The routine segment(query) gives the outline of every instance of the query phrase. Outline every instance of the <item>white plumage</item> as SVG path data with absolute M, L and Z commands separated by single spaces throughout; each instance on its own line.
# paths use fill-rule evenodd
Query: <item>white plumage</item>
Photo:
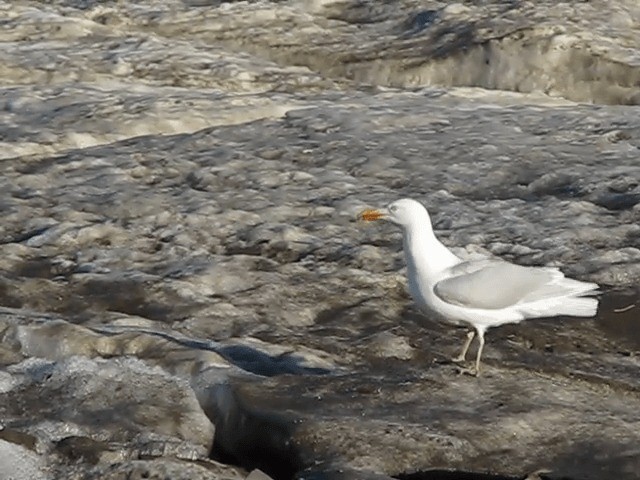
M 480 361 L 484 344 L 484 334 L 488 328 L 510 323 L 517 323 L 525 319 L 563 315 L 590 317 L 597 313 L 598 299 L 583 296 L 597 293 L 598 285 L 565 278 L 562 272 L 555 268 L 521 266 L 495 259 L 485 259 L 464 261 L 457 257 L 435 237 L 428 212 L 423 205 L 413 199 L 401 199 L 380 210 L 365 210 L 360 217 L 368 221 L 385 219 L 402 227 L 404 252 L 407 264 L 409 289 L 412 297 L 418 306 L 448 322 L 456 324 L 464 323 L 472 325 L 475 331 L 470 331 L 461 353 L 454 361 L 463 361 L 476 332 L 479 340 L 479 346 L 475 366 L 471 373 L 478 375 L 480 371 Z

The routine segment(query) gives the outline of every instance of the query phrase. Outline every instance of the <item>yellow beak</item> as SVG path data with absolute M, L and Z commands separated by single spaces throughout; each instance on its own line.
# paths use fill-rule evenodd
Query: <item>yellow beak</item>
M 367 221 L 374 221 L 382 219 L 384 217 L 384 213 L 382 211 L 374 209 L 366 209 L 359 214 L 359 218 L 362 220 Z

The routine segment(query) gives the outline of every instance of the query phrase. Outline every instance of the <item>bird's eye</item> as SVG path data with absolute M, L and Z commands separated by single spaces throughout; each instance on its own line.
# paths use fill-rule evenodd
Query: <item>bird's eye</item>
M 398 207 L 394 205 L 395 206 L 390 206 L 389 210 L 393 212 L 397 211 L 397 209 Z

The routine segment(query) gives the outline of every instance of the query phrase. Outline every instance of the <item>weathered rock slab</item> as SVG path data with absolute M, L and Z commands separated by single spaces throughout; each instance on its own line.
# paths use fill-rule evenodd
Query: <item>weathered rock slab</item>
M 640 143 L 638 33 L 640 10 L 635 0 L 578 2 L 256 1 L 242 2 L 21 0 L 0 2 L 0 159 L 0 478 L 256 478 L 258 468 L 277 479 L 434 478 L 515 479 L 539 470 L 545 479 L 636 479 L 639 468 L 638 388 L 640 245 Z M 547 319 L 490 330 L 484 357 L 487 375 L 478 379 L 461 376 L 447 360 L 458 350 L 464 334 L 415 311 L 406 292 L 400 236 L 394 227 L 358 225 L 355 215 L 366 206 L 379 206 L 408 195 L 428 205 L 438 236 L 460 256 L 494 255 L 525 265 L 557 266 L 571 276 L 600 283 L 604 292 L 596 319 Z

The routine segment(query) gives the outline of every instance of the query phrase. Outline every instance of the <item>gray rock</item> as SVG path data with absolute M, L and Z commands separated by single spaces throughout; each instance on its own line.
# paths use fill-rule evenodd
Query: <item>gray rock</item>
M 171 459 L 156 459 L 152 460 L 136 460 L 99 466 L 79 472 L 71 472 L 69 478 L 75 480 L 88 480 L 94 478 L 99 478 L 107 480 L 119 480 L 161 478 L 168 478 L 178 480 L 237 480 L 245 478 L 241 470 L 217 464 L 211 461 L 195 463 Z
M 248 476 L 247 475 L 246 480 L 271 480 L 271 477 L 270 477 L 259 469 L 254 469 L 254 470 L 250 472 Z
M 0 478 L 16 480 L 35 480 L 46 479 L 47 475 L 42 467 L 44 463 L 40 456 L 26 448 L 18 444 L 0 439 Z M 0 430 L 0 437 L 4 433 Z
M 449 2 L 271 1 L 16 1 L 0 3 L 4 18 L 0 54 L 0 212 L 0 478 L 244 478 L 255 468 L 274 478 L 416 478 L 430 475 L 520 478 L 545 468 L 542 478 L 637 478 L 638 388 L 640 245 L 639 118 L 638 5 L 628 1 Z M 492 330 L 485 354 L 488 375 L 479 381 L 459 376 L 446 359 L 458 350 L 463 334 L 415 312 L 406 291 L 400 234 L 390 226 L 365 226 L 355 221 L 358 211 L 405 196 L 415 197 L 429 206 L 439 238 L 461 256 L 492 254 L 520 264 L 558 266 L 571 276 L 602 284 L 604 293 L 596 320 L 539 320 Z M 245 466 L 246 471 L 214 461 Z

